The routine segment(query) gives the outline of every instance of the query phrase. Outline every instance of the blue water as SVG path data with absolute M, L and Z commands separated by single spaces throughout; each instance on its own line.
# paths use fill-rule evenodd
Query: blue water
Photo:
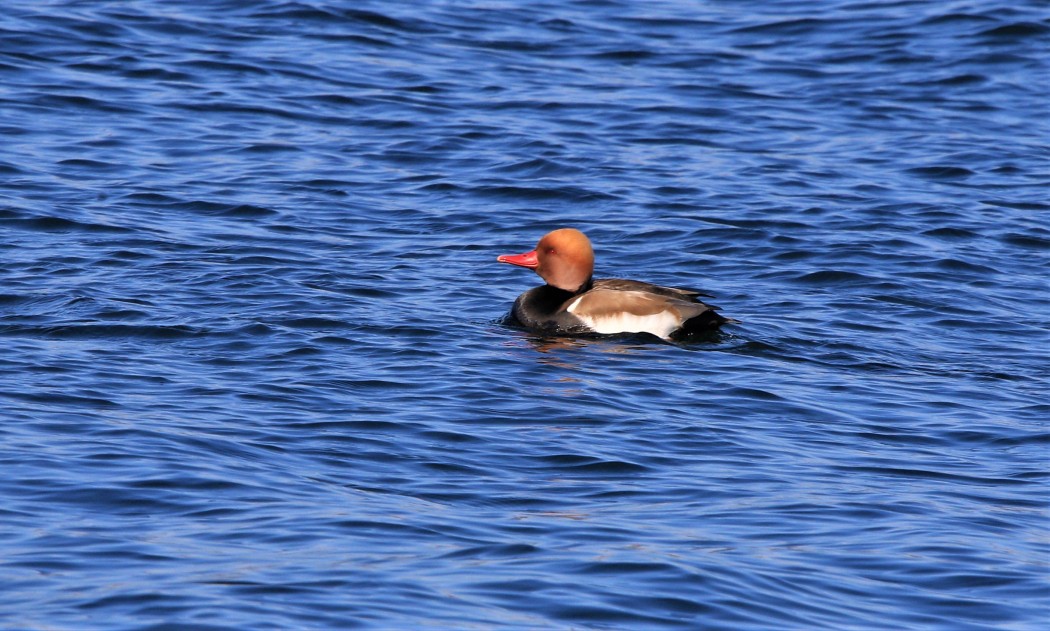
M 1040 1 L 744 2 L 658 1 L 445 2 L 4 0 L 0 21 L 0 627 L 7 629 L 625 629 L 1044 629 L 1050 609 L 1050 66 L 1050 10 Z M 593 340 L 543 339 L 501 323 L 516 295 L 539 282 L 533 273 L 494 262 L 499 253 L 526 251 L 546 231 L 563 225 L 584 229 L 597 249 L 597 273 L 707 290 L 735 324 L 710 341 L 676 345 L 642 337 Z

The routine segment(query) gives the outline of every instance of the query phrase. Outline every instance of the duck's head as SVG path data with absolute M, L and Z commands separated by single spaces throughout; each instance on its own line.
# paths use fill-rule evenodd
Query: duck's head
M 574 293 L 589 282 L 593 273 L 594 259 L 593 249 L 588 238 L 578 230 L 570 228 L 564 228 L 550 232 L 542 237 L 534 250 L 521 254 L 499 256 L 496 261 L 532 269 L 550 285 Z

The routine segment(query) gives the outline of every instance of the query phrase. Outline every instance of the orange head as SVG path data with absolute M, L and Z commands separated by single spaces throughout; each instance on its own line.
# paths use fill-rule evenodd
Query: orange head
M 542 237 L 534 250 L 519 255 L 500 255 L 496 261 L 533 269 L 550 285 L 568 291 L 575 292 L 587 283 L 593 273 L 594 257 L 592 247 L 587 237 L 577 229 L 563 228 L 551 232 Z

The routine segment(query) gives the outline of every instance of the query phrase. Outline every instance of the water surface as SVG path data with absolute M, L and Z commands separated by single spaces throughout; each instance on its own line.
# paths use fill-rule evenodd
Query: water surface
M 306 2 L 14 1 L 0 11 L 0 575 L 0 627 L 21 629 L 324 628 L 1039 629 L 1050 606 L 1048 531 L 1050 260 L 1046 7 L 1041 2 L 645 2 Z M 500 323 L 516 295 L 539 281 L 531 272 L 495 264 L 496 254 L 527 250 L 547 229 L 578 226 L 596 243 L 599 274 L 705 289 L 739 323 L 714 340 L 678 346 L 640 337 L 593 340 L 543 339 Z

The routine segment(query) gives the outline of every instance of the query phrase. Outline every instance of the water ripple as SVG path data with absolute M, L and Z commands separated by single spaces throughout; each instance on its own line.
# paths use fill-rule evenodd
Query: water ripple
M 1044 44 L 1050 25 L 1040 3 L 828 3 L 819 10 L 788 3 L 741 7 L 675 2 L 354 4 L 269 0 L 249 5 L 224 0 L 186 5 L 13 1 L 0 16 L 0 274 L 1 524 L 0 614 L 12 628 L 850 628 L 1037 629 L 1044 625 L 1047 592 L 1046 351 L 1050 338 L 1045 142 Z M 703 288 L 738 324 L 707 340 L 672 345 L 643 336 L 592 339 L 543 338 L 507 325 L 504 315 L 535 275 L 494 264 L 496 254 L 531 247 L 544 231 L 565 224 L 584 228 L 597 246 L 598 274 Z

